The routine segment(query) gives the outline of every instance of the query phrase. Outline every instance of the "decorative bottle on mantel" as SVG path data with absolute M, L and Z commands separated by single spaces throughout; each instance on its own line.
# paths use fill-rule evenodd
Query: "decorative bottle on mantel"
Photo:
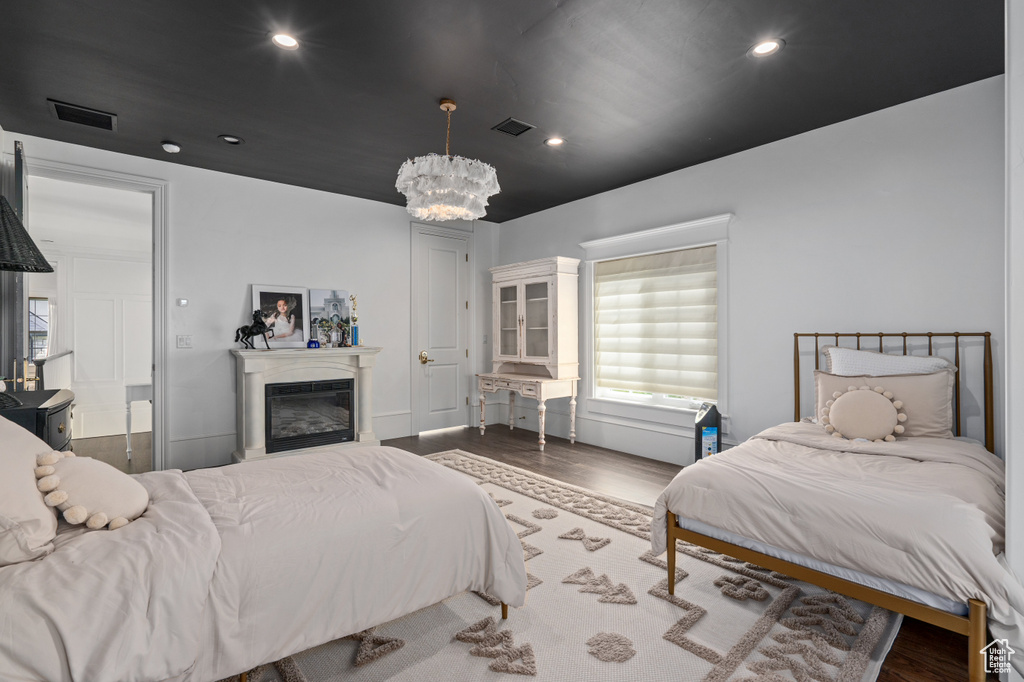
M 359 333 L 357 321 L 358 320 L 357 305 L 357 301 L 356 296 L 353 294 L 349 297 L 352 304 L 351 317 L 351 328 L 352 332 L 351 341 L 351 346 L 359 346 Z

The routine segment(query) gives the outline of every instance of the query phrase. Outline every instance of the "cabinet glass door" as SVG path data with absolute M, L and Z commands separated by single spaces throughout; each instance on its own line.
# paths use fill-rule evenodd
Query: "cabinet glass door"
M 527 283 L 524 286 L 525 333 L 524 346 L 524 356 L 534 358 L 546 358 L 549 354 L 548 338 L 549 334 L 549 321 L 548 308 L 549 286 L 547 281 Z
M 499 288 L 499 355 L 517 358 L 519 354 L 518 339 L 519 335 L 518 312 L 518 288 L 516 284 Z

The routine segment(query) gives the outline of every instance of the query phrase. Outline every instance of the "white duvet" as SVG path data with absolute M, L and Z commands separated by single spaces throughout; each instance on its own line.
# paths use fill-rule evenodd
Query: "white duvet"
M 142 518 L 117 531 L 74 531 L 58 536 L 54 553 L 40 560 L 0 568 L 0 679 L 92 682 L 171 679 L 209 682 L 373 626 L 437 602 L 467 589 L 485 591 L 516 607 L 524 602 L 526 576 L 520 540 L 492 500 L 468 477 L 395 448 L 366 447 L 311 454 L 190 472 L 157 472 L 136 477 L 150 491 L 151 504 Z
M 953 439 L 915 438 L 886 444 L 835 439 L 814 424 L 792 423 L 770 428 L 743 444 L 683 469 L 657 500 L 652 528 L 652 548 L 657 554 L 666 550 L 665 510 L 733 533 L 828 563 L 917 587 L 962 603 L 973 597 L 989 604 L 990 627 L 995 637 L 1008 638 L 1013 648 L 1024 646 L 1024 588 L 1006 565 L 1002 555 L 1004 542 L 1004 463 L 976 443 Z

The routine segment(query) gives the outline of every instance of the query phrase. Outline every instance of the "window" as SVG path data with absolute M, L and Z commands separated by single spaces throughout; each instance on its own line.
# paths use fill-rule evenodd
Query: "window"
M 29 320 L 29 356 L 33 359 L 45 357 L 48 353 L 50 322 L 50 303 L 48 298 L 30 298 L 28 314 Z
M 717 246 L 711 245 L 594 263 L 593 301 L 594 307 L 594 372 L 595 396 L 672 407 L 692 407 L 695 402 L 718 400 L 717 271 Z
M 680 223 L 580 243 L 586 255 L 583 275 L 582 328 L 585 359 L 581 364 L 583 413 L 604 421 L 626 419 L 646 429 L 672 434 L 692 431 L 692 412 L 704 401 L 716 402 L 722 415 L 727 415 L 728 363 L 727 359 L 728 319 L 728 237 L 732 214 L 727 213 Z

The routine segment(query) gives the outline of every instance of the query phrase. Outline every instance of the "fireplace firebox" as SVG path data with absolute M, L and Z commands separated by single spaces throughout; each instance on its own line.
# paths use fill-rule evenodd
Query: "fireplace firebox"
M 265 407 L 266 453 L 270 453 L 352 441 L 354 437 L 352 401 L 354 383 L 352 379 L 266 384 L 265 389 Z

